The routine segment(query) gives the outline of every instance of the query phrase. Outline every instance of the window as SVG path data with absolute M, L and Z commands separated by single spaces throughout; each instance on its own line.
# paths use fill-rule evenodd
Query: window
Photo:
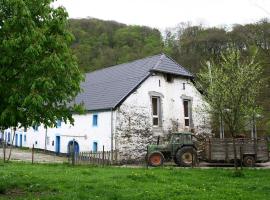
M 184 116 L 185 126 L 190 126 L 190 100 L 185 100 L 183 101 L 184 107 Z
M 98 126 L 98 115 L 96 114 L 94 114 L 93 117 L 92 125 L 94 126 Z
M 160 124 L 160 97 L 152 97 L 152 109 L 153 125 L 155 126 L 159 126 Z
M 10 132 L 8 132 L 8 141 L 9 143 L 11 138 L 10 137 Z
M 56 128 L 60 128 L 61 126 L 61 120 L 57 120 L 56 123 Z
M 161 87 L 161 81 L 159 79 L 159 87 Z
M 24 142 L 26 142 L 26 135 L 24 135 Z
M 173 81 L 173 78 L 171 74 L 167 74 L 166 77 L 166 81 L 170 83 Z
M 97 142 L 93 142 L 93 152 L 97 152 L 98 150 L 98 143 Z
M 184 91 L 186 86 L 184 85 L 187 83 L 183 83 L 183 89 Z

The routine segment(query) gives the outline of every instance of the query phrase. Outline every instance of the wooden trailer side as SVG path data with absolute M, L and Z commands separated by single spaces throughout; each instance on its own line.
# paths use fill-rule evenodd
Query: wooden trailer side
M 205 145 L 205 160 L 210 161 L 224 161 L 229 162 L 233 160 L 234 160 L 234 156 L 233 139 L 231 138 L 220 139 L 218 138 L 210 138 L 212 139 L 208 139 Z M 255 156 L 255 160 L 261 162 L 265 162 L 269 160 L 269 151 L 267 143 L 267 140 L 263 139 L 264 138 L 260 138 L 256 140 L 250 139 L 235 139 L 236 150 L 237 156 L 236 154 L 237 159 L 240 159 L 247 155 L 251 155 Z

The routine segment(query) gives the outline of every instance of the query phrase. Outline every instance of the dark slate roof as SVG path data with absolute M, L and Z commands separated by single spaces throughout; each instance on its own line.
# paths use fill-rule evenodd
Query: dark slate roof
M 89 73 L 86 74 L 85 81 L 81 85 L 83 92 L 78 95 L 75 99 L 75 103 L 83 103 L 86 110 L 91 110 L 114 109 L 120 103 L 138 86 L 154 71 L 172 74 L 182 76 L 189 78 L 193 78 L 193 76 L 190 72 L 180 65 L 164 54 L 160 54 L 131 62 L 118 65 Z

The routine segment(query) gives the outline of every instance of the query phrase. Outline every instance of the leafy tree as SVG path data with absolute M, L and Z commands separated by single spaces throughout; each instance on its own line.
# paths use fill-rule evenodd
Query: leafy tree
M 80 91 L 80 83 L 83 77 L 78 68 L 76 60 L 69 47 L 72 43 L 73 37 L 67 28 L 68 23 L 67 19 L 68 15 L 64 8 L 60 7 L 55 9 L 49 6 L 54 0 L 0 0 L 0 50 L 1 54 L 0 63 L 0 126 L 3 130 L 8 127 L 16 127 L 20 126 L 27 127 L 37 124 L 43 124 L 46 126 L 51 126 L 55 125 L 57 119 L 73 121 L 71 113 L 76 106 L 69 104 Z
M 204 98 L 209 105 L 208 110 L 213 116 L 221 116 L 227 126 L 230 133 L 233 138 L 242 130 L 246 121 L 251 118 L 257 111 L 259 107 L 256 103 L 256 99 L 263 85 L 262 72 L 262 67 L 259 63 L 255 62 L 256 53 L 253 52 L 249 58 L 242 59 L 239 50 L 230 50 L 230 51 L 222 54 L 221 62 L 213 62 L 202 70 L 198 75 L 198 84 L 205 93 Z M 234 142 L 234 151 L 235 167 L 237 167 L 236 148 Z
M 243 58 L 249 56 L 246 50 L 252 46 L 256 46 L 258 49 L 256 60 L 260 62 L 263 68 L 263 77 L 268 78 L 268 82 L 267 86 L 263 88 L 259 96 L 257 97 L 256 102 L 263 108 L 262 117 L 258 121 L 259 134 L 265 134 L 266 127 L 266 123 L 270 118 L 270 106 L 269 102 L 270 94 L 269 92 L 270 88 L 270 43 L 270 24 L 268 19 L 263 19 L 258 22 L 244 25 L 235 25 L 229 29 L 226 26 L 218 28 L 212 27 L 205 27 L 201 25 L 193 26 L 189 23 L 183 24 L 166 32 L 165 35 L 165 52 L 169 54 L 173 58 L 184 66 L 188 68 L 196 75 L 203 66 L 206 61 L 211 59 L 215 62 L 220 62 L 222 57 L 222 52 L 229 48 L 233 48 L 239 50 Z

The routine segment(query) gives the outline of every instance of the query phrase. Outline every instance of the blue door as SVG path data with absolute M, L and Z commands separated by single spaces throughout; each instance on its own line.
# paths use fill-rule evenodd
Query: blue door
M 97 142 L 93 142 L 93 152 L 97 152 L 98 150 L 98 143 Z
M 56 153 L 60 153 L 60 136 L 56 136 Z
M 20 147 L 22 147 L 22 134 L 20 134 Z
M 18 144 L 18 134 L 16 134 L 15 137 L 15 145 L 17 148 Z

